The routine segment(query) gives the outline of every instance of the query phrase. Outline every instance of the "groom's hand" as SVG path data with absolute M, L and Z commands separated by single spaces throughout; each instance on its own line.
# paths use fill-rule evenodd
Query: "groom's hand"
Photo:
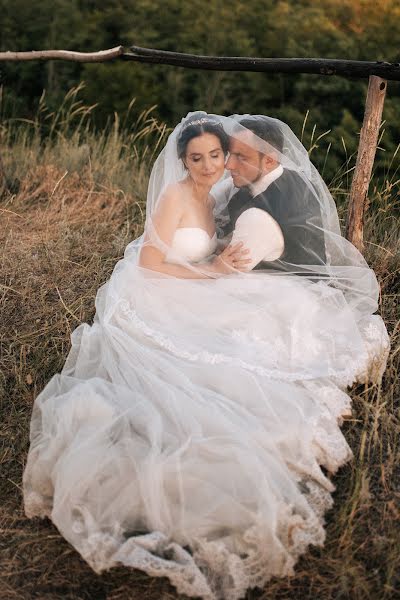
M 214 260 L 213 265 L 216 271 L 228 274 L 233 273 L 236 271 L 244 271 L 251 260 L 246 255 L 250 252 L 246 247 L 245 249 L 242 241 L 237 243 L 228 245 Z

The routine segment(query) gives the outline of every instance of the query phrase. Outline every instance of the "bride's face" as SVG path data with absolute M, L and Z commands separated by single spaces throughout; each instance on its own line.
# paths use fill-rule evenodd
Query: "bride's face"
M 184 162 L 193 181 L 199 185 L 211 187 L 221 178 L 224 172 L 225 164 L 225 158 L 221 143 L 218 137 L 211 133 L 203 133 L 203 134 L 190 140 L 187 146 Z

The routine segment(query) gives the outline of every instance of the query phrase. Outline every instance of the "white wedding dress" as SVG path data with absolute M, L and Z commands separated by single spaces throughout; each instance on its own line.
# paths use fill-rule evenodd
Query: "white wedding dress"
M 36 400 L 32 420 L 31 447 L 24 476 L 25 507 L 28 516 L 49 516 L 62 534 L 97 572 L 120 564 L 144 570 L 150 575 L 168 577 L 180 593 L 207 599 L 234 600 L 242 597 L 248 587 L 263 586 L 271 577 L 291 574 L 296 560 L 309 544 L 321 545 L 325 538 L 323 514 L 331 506 L 334 487 L 327 476 L 351 457 L 351 451 L 339 428 L 343 416 L 350 414 L 350 400 L 344 389 L 354 381 L 380 376 L 388 350 L 387 332 L 379 315 L 357 321 L 340 292 L 322 282 L 312 283 L 302 277 L 259 274 L 235 275 L 213 280 L 185 280 L 142 272 L 129 248 L 108 282 L 97 293 L 94 325 L 81 325 L 72 335 L 72 348 L 62 374 L 54 376 Z M 215 250 L 217 239 L 198 227 L 177 229 L 168 260 L 202 261 Z

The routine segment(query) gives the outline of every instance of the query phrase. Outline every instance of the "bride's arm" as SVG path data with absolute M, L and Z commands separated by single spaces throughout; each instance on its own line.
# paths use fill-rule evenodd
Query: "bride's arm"
M 139 256 L 139 266 L 147 269 L 181 278 L 203 278 L 202 275 L 183 266 L 166 262 L 166 252 L 171 246 L 173 237 L 181 219 L 183 214 L 183 202 L 178 190 L 172 188 L 168 188 L 161 199 L 148 227 L 149 231 L 145 232 L 143 244 Z
M 149 242 L 146 238 L 140 252 L 139 262 L 139 266 L 150 270 L 180 278 L 195 279 L 199 279 L 208 278 L 210 275 L 193 270 L 178 264 L 169 263 L 165 261 L 165 254 Z M 206 271 L 206 265 L 202 265 L 203 271 Z
M 178 190 L 172 185 L 160 201 L 152 220 L 150 227 L 151 231 L 145 233 L 144 240 L 139 257 L 139 266 L 154 271 L 180 278 L 195 279 L 203 279 L 216 276 L 220 274 L 226 274 L 234 272 L 224 261 L 224 257 L 228 262 L 234 257 L 238 262 L 238 267 L 242 267 L 242 262 L 246 262 L 242 255 L 246 253 L 238 244 L 233 248 L 226 249 L 222 254 L 214 258 L 211 262 L 199 265 L 191 269 L 182 265 L 166 262 L 166 251 L 171 247 L 174 234 L 183 215 L 184 204 Z

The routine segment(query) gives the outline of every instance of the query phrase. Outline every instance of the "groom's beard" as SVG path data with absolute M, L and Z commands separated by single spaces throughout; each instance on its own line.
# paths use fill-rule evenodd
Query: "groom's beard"
M 259 160 L 258 171 L 256 177 L 251 181 L 250 181 L 243 186 L 244 187 L 246 187 L 250 189 L 250 187 L 258 182 L 265 174 L 262 169 L 262 155 L 259 156 Z

